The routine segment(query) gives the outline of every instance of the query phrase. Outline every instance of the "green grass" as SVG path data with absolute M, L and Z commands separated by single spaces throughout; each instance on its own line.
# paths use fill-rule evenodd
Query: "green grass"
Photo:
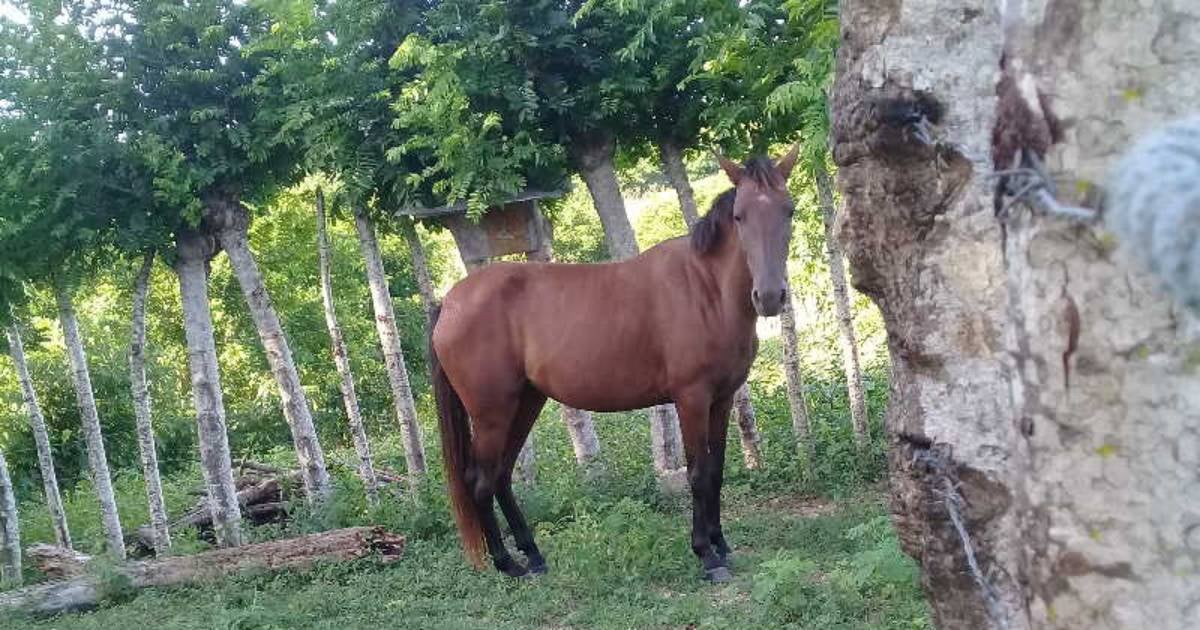
M 734 549 L 735 582 L 717 587 L 703 583 L 687 542 L 685 511 L 654 509 L 642 500 L 627 498 L 598 502 L 558 522 L 539 525 L 539 538 L 551 564 L 551 574 L 537 580 L 516 581 L 467 568 L 452 538 L 412 539 L 401 560 L 383 567 L 371 561 L 323 566 L 307 572 L 246 577 L 179 589 L 142 591 L 131 599 L 93 612 L 40 620 L 13 617 L 9 621 L 33 627 L 83 629 L 141 628 L 604 628 L 705 627 L 927 628 L 929 621 L 913 564 L 899 551 L 877 496 L 868 494 L 838 503 L 783 496 L 770 501 L 742 497 L 729 505 L 726 530 Z

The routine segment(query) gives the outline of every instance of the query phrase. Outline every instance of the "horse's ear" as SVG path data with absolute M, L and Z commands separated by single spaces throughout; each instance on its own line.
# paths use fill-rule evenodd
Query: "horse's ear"
M 800 146 L 800 142 L 796 142 L 792 147 L 787 154 L 780 158 L 776 164 L 776 168 L 786 183 L 798 160 Z
M 716 156 L 719 164 L 734 185 L 738 185 L 744 174 L 744 168 L 740 165 L 727 159 L 724 155 L 718 153 Z

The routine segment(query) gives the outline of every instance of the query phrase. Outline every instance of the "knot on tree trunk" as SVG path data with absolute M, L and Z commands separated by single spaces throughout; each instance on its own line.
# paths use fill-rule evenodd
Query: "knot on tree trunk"
M 178 231 L 176 235 L 176 262 L 197 262 L 208 263 L 218 252 L 219 248 L 215 237 L 210 234 L 189 228 L 185 228 Z
M 589 172 L 601 167 L 610 162 L 615 154 L 615 143 L 611 135 L 600 132 L 595 132 L 584 134 L 580 134 L 575 137 L 571 145 L 570 154 L 575 166 L 582 171 Z
M 226 190 L 222 190 L 205 196 L 203 206 L 203 224 L 207 231 L 214 234 L 230 233 L 243 234 L 248 230 L 250 217 L 247 210 L 236 193 Z

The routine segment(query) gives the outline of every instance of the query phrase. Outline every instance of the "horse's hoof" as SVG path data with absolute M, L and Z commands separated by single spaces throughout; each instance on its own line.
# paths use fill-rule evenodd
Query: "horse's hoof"
M 512 578 L 525 578 L 530 577 L 530 572 L 523 566 L 517 563 L 513 563 L 510 567 L 503 569 L 501 572 L 505 575 Z
M 548 566 L 544 563 L 540 563 L 542 564 L 531 565 L 528 569 L 530 576 L 540 576 L 548 574 Z
M 713 568 L 705 570 L 705 579 L 709 582 L 715 584 L 720 584 L 732 581 L 733 575 L 727 567 L 722 566 L 718 566 Z

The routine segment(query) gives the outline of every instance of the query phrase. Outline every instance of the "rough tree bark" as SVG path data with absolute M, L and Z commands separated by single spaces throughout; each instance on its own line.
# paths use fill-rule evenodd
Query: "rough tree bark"
M 0 583 L 19 584 L 22 578 L 22 565 L 18 515 L 14 489 L 4 452 L 0 450 L 0 544 L 0 556 Z
M 319 273 L 325 319 L 331 342 L 331 348 L 336 368 L 340 378 L 339 384 L 349 427 L 358 459 L 358 473 L 363 485 L 370 506 L 378 505 L 378 483 L 374 470 L 370 445 L 363 422 L 348 354 L 347 346 L 337 319 L 331 277 L 331 255 L 326 226 L 324 191 L 317 189 L 315 206 L 317 226 Z
M 810 431 L 803 375 L 800 361 L 792 295 L 790 289 L 780 316 L 781 334 L 784 347 L 784 365 L 785 381 L 793 430 L 793 437 L 796 443 L 798 453 L 803 457 L 805 466 L 811 465 L 813 456 L 813 446 Z
M 59 489 L 48 432 L 28 368 L 19 328 L 15 321 L 6 329 L 10 353 L 15 365 L 38 456 L 39 469 L 42 479 L 46 505 L 51 517 L 51 522 L 57 544 L 62 547 L 71 548 L 72 543 Z
M 640 251 L 634 230 L 626 212 L 614 165 L 615 141 L 610 135 L 599 133 L 589 137 L 577 139 L 571 148 L 572 159 L 587 187 L 602 225 L 610 258 L 614 260 L 624 260 L 636 256 Z M 660 405 L 650 410 L 652 458 L 660 477 L 684 468 L 682 440 L 677 414 L 673 405 Z
M 306 500 L 319 503 L 328 498 L 331 489 L 329 475 L 308 402 L 286 337 L 248 242 L 249 214 L 235 194 L 215 194 L 205 200 L 204 219 L 227 256 L 249 309 L 279 391 L 284 415 L 289 427 L 306 491 Z
M 577 463 L 587 471 L 595 466 L 600 452 L 600 444 L 595 429 L 593 417 L 590 411 L 576 409 L 563 405 L 561 411 L 562 419 L 567 428 L 572 444 Z
M 131 339 L 129 357 L 132 396 L 134 407 L 139 449 L 150 517 L 150 523 L 153 534 L 153 548 L 157 555 L 165 554 L 170 548 L 170 541 L 167 514 L 163 497 L 151 411 L 151 401 L 146 378 L 145 365 L 146 332 L 145 319 L 146 302 L 149 288 L 149 282 L 155 256 L 154 251 L 149 251 L 144 256 L 142 265 L 135 279 L 132 303 Z
M 208 293 L 209 262 L 216 252 L 215 238 L 192 230 L 181 230 L 176 237 L 176 255 L 174 266 L 179 281 L 193 402 L 196 416 L 201 468 L 218 546 L 237 546 L 241 544 L 241 518 L 233 472 L 227 433 L 224 407 Z
M 414 222 L 407 220 L 398 220 L 399 228 L 405 239 L 409 249 L 414 272 L 426 317 L 426 330 L 428 334 L 433 309 L 437 303 L 436 293 L 425 250 L 416 229 Z
M 890 437 L 891 505 L 902 546 L 919 561 L 937 624 L 949 628 L 1189 628 L 1200 618 L 1200 579 L 1195 569 L 1200 520 L 1200 399 L 1194 373 L 1200 326 L 1105 231 L 1017 203 L 1003 223 L 992 216 L 999 187 L 988 175 L 1022 157 L 1027 165 L 1042 164 L 1060 182 L 1059 202 L 1096 208 L 1096 192 L 1123 149 L 1150 128 L 1184 113 L 1200 96 L 1200 40 L 1187 35 L 1200 21 L 1200 7 L 1185 3 L 1073 3 L 1042 0 L 1005 4 L 910 0 L 902 3 L 843 3 L 842 35 L 833 100 L 834 154 L 846 207 L 838 223 L 857 287 L 881 306 L 894 368 L 886 427 Z M 936 143 L 921 142 L 906 123 L 924 118 L 940 126 Z M 979 570 L 970 567 L 967 540 Z
M 853 430 L 860 447 L 866 445 L 869 439 L 869 428 L 865 396 L 857 343 L 855 335 L 850 298 L 844 266 L 842 249 L 838 243 L 834 231 L 836 216 L 832 182 L 823 164 L 817 164 L 813 170 L 824 223 L 826 250 L 832 286 L 832 294 L 840 335 Z
M 688 177 L 681 149 L 669 140 L 664 140 L 659 142 L 660 156 L 664 173 L 674 189 L 678 198 L 685 223 L 690 230 L 699 220 L 694 193 Z M 736 393 L 733 409 L 738 429 L 744 464 L 749 469 L 759 469 L 764 462 L 761 451 L 761 436 L 757 429 L 756 416 L 750 395 L 748 382 L 743 384 Z
M 392 393 L 393 402 L 402 435 L 408 472 L 411 479 L 419 478 L 426 473 L 425 453 L 404 357 L 396 324 L 394 311 L 381 253 L 373 223 L 363 208 L 358 208 L 355 213 L 355 221 L 361 250 L 365 263 L 372 300 L 377 331 L 379 336 Z
M 103 441 L 102 433 L 84 348 L 70 294 L 64 282 L 57 280 L 54 285 L 58 311 L 71 368 L 71 375 L 80 412 L 84 438 L 86 444 L 91 476 L 98 501 L 109 553 L 119 559 L 124 559 L 126 555 L 124 540 Z

